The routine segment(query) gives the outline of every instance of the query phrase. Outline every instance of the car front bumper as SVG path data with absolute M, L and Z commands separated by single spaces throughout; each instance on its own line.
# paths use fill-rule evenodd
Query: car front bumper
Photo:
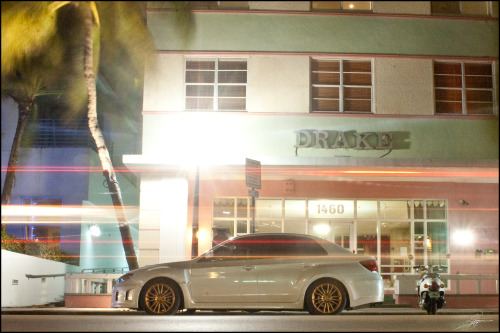
M 141 285 L 137 285 L 122 283 L 123 284 L 116 285 L 113 289 L 112 294 L 112 298 L 111 307 L 116 308 L 124 308 L 139 309 L 139 297 L 141 289 Z

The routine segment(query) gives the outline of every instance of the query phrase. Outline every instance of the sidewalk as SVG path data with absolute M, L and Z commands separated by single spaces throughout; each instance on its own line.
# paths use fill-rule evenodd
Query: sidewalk
M 145 312 L 125 309 L 105 308 L 76 308 L 54 307 L 14 307 L 1 308 L 1 315 L 146 315 Z M 418 308 L 400 307 L 383 307 L 367 308 L 349 311 L 345 311 L 340 315 L 426 315 L 426 312 Z M 307 314 L 307 312 L 285 311 L 262 311 L 255 313 L 250 313 L 242 311 L 218 312 L 204 310 L 200 310 L 190 315 L 275 315 L 294 314 L 298 315 Z M 499 309 L 486 308 L 484 309 L 442 309 L 438 310 L 438 315 L 456 315 L 499 314 Z

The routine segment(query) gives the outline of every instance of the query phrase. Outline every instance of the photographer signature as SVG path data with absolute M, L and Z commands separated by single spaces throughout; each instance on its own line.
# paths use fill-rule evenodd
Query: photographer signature
M 479 323 L 484 322 L 488 322 L 493 320 L 481 320 L 480 317 L 482 315 L 478 314 L 472 317 L 472 319 L 466 320 L 467 324 L 460 326 L 454 330 L 457 330 L 465 327 L 466 330 L 471 328 L 475 328 Z

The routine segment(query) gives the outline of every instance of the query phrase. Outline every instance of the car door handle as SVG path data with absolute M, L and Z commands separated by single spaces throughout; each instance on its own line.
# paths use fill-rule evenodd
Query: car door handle
M 250 265 L 246 266 L 242 266 L 244 267 L 241 269 L 248 271 L 252 270 L 256 268 L 254 265 Z

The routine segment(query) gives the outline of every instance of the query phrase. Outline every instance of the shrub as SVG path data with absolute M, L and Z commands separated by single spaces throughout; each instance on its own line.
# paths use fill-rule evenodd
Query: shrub
M 70 263 L 72 259 L 71 255 L 64 251 L 58 248 L 49 248 L 46 243 L 24 240 L 22 240 L 17 238 L 3 230 L 1 232 L 1 248 L 9 251 L 33 256 L 51 260 L 59 262 Z

